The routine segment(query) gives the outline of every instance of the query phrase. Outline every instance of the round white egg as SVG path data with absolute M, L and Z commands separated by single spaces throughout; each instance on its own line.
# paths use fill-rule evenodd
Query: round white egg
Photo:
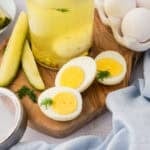
M 80 56 L 82 57 L 78 57 L 71 60 L 63 66 L 57 74 L 56 77 L 55 81 L 55 85 L 56 87 L 60 87 L 62 86 L 60 82 L 61 77 L 63 72 L 68 68 L 72 66 L 74 66 L 78 67 L 82 69 L 84 73 L 84 79 L 81 85 L 77 88 L 75 89 L 78 90 L 80 92 L 82 92 L 86 90 L 92 83 L 94 80 L 96 76 L 96 64 L 93 58 L 86 56 Z M 75 72 L 71 72 L 74 74 L 75 74 Z M 79 77 L 77 76 L 76 76 L 77 78 Z
M 150 0 L 137 0 L 137 6 L 140 7 L 144 7 L 150 9 Z
M 139 42 L 145 42 L 149 40 L 150 38 L 150 10 L 145 8 L 136 8 L 132 10 L 128 13 L 127 14 L 124 18 L 122 22 L 121 29 L 124 37 L 125 35 L 126 39 L 128 37 L 136 39 Z
M 78 117 L 82 111 L 82 102 L 83 104 L 81 94 L 77 91 L 73 89 L 65 87 L 54 87 L 49 89 L 48 89 L 43 92 L 42 93 L 39 97 L 38 100 L 38 104 L 42 112 L 48 117 L 54 120 L 59 121 L 69 121 L 74 119 Z M 77 101 L 77 106 L 76 111 L 75 111 L 72 113 L 66 115 L 66 114 L 64 115 L 63 113 L 63 115 L 58 113 L 54 111 L 52 107 L 50 105 L 47 109 L 45 106 L 41 105 L 42 101 L 47 98 L 49 98 L 53 99 L 53 98 L 56 94 L 63 93 L 61 92 L 66 92 L 71 94 L 74 95 Z
M 120 83 L 125 77 L 127 70 L 127 64 L 125 59 L 120 53 L 110 50 L 106 51 L 105 51 L 99 54 L 95 59 L 95 61 L 106 58 L 111 58 L 117 61 L 122 65 L 123 69 L 122 73 L 120 75 L 113 77 L 104 78 L 103 80 L 98 80 L 99 82 L 105 85 L 115 85 Z
M 136 0 L 104 0 L 104 9 L 108 17 L 116 17 L 123 18 L 127 12 L 134 8 L 136 8 Z

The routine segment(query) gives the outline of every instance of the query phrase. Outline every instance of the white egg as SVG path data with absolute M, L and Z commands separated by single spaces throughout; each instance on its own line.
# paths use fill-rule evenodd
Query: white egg
M 137 6 L 140 7 L 144 7 L 150 9 L 150 0 L 137 0 Z
M 136 39 L 139 42 L 145 42 L 149 40 L 150 38 L 150 10 L 145 8 L 136 8 L 132 10 L 128 13 L 127 14 L 124 18 L 122 22 L 121 28 L 123 35 L 123 36 Z
M 65 87 L 55 87 L 48 89 L 41 94 L 38 99 L 38 104 L 42 112 L 48 117 L 54 120 L 59 121 L 69 121 L 74 119 L 78 117 L 82 111 L 82 99 L 81 94 L 77 91 L 73 89 Z M 54 101 L 53 100 L 56 95 L 63 93 L 68 93 L 72 95 L 75 99 L 76 103 L 76 106 L 75 111 L 72 112 L 68 114 L 63 114 L 56 112 L 53 105 L 56 105 L 55 103 L 57 103 L 57 106 L 59 105 L 59 103 Z M 60 99 L 60 105 L 59 107 L 64 107 L 59 109 L 61 109 L 66 110 L 68 106 L 71 103 L 68 98 L 67 100 L 65 96 L 65 101 L 62 100 L 64 100 L 61 96 L 62 99 Z M 49 104 L 47 107 L 44 105 L 42 105 L 43 101 L 50 98 L 51 100 L 52 98 L 52 103 L 49 107 Z
M 82 92 L 88 88 L 92 83 L 95 78 L 96 74 L 96 65 L 95 61 L 91 57 L 85 56 L 80 56 L 82 57 L 78 57 L 71 60 L 62 67 L 59 71 L 56 76 L 55 82 L 55 86 L 58 87 L 64 86 L 66 87 L 70 87 L 75 89 L 79 91 L 80 92 Z
M 104 9 L 108 17 L 113 16 L 111 17 L 116 17 L 123 18 L 127 12 L 136 7 L 136 0 L 104 0 Z
M 109 71 L 110 75 L 110 76 L 106 77 L 108 78 L 99 79 L 97 80 L 101 83 L 105 85 L 115 85 L 120 83 L 125 77 L 127 70 L 127 66 L 125 58 L 119 53 L 114 51 L 108 50 L 109 51 L 105 51 L 101 53 L 95 58 L 95 62 L 100 61 L 105 59 L 105 62 L 106 64 L 104 64 L 107 68 L 109 70 L 104 70 L 107 71 Z M 107 64 L 108 62 L 108 59 L 110 59 L 118 63 L 119 63 L 119 65 L 121 68 L 121 72 L 116 76 L 111 76 L 111 70 L 117 69 L 112 67 L 114 66 L 111 64 Z M 100 68 L 99 70 L 98 66 L 98 63 L 97 66 L 97 71 L 101 71 L 100 70 L 105 71 L 103 70 L 105 68 Z M 117 70 L 119 69 L 118 67 Z

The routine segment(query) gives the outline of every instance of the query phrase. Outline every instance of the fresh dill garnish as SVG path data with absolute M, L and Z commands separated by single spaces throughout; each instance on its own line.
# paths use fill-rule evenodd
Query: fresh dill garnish
M 65 13 L 65 12 L 69 12 L 70 10 L 71 9 L 63 8 L 53 8 L 54 10 Z
M 7 17 L 3 18 L 5 19 L 1 18 L 0 19 L 0 29 L 1 29 L 7 26 L 11 21 L 11 19 Z
M 48 106 L 50 106 L 53 104 L 53 100 L 50 98 L 46 98 L 43 100 L 42 101 L 40 105 L 43 106 L 45 106 L 47 110 Z
M 24 86 L 20 88 L 17 92 L 19 98 L 22 99 L 23 97 L 28 96 L 35 104 L 37 101 L 37 97 L 33 90 L 25 86 Z
M 11 17 L 1 8 L 0 9 L 0 29 L 1 29 L 7 26 L 11 21 Z
M 103 81 L 104 79 L 109 77 L 110 76 L 110 72 L 108 71 L 98 71 L 97 76 L 97 80 L 99 80 Z

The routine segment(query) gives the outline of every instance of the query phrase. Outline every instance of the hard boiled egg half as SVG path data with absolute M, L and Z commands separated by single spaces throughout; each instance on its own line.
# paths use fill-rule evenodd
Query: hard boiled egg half
M 55 86 L 58 87 L 69 87 L 78 90 L 80 92 L 82 92 L 88 88 L 92 83 L 96 76 L 96 64 L 94 60 L 90 57 L 86 56 L 80 56 L 82 57 L 78 57 L 71 60 L 63 66 L 57 74 L 56 77 L 55 82 Z
M 55 87 L 48 89 L 41 94 L 38 99 L 38 105 L 39 105 L 41 110 L 45 115 L 54 120 L 59 121 L 67 121 L 72 120 L 79 116 L 82 110 L 82 98 L 79 92 L 73 89 L 65 87 Z
M 114 85 L 120 83 L 124 78 L 126 74 L 127 70 L 127 65 L 125 60 L 123 56 L 117 52 L 113 51 L 107 51 L 100 53 L 95 59 L 95 60 L 97 67 L 97 80 L 101 83 L 105 85 Z

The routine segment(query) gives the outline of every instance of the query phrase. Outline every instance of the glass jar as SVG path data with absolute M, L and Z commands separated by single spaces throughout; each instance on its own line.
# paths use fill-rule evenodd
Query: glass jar
M 27 8 L 29 20 L 30 36 L 31 44 L 33 53 L 38 63 L 46 67 L 59 68 L 65 63 L 72 58 L 83 55 L 87 55 L 90 48 L 92 44 L 93 24 L 94 16 L 94 0 L 27 0 Z

